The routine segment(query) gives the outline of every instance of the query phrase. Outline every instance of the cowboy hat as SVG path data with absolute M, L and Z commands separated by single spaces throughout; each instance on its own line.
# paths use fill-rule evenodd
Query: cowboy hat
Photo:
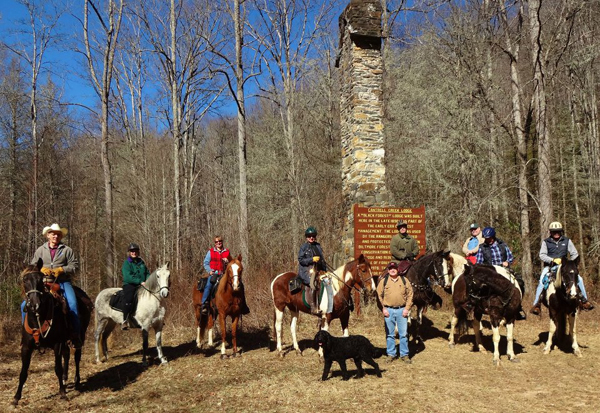
M 62 232 L 62 236 L 66 236 L 68 232 L 68 228 L 62 228 L 56 223 L 54 223 L 50 226 L 46 226 L 43 230 L 42 235 L 44 235 L 44 236 L 49 232 Z

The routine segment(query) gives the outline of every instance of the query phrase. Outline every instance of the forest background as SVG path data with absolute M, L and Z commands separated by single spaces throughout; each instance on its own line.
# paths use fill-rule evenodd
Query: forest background
M 41 228 L 56 221 L 70 230 L 64 241 L 79 255 L 81 270 L 75 281 L 93 297 L 103 287 L 121 285 L 120 267 L 130 242 L 139 243 L 150 269 L 170 260 L 172 272 L 171 312 L 190 314 L 190 291 L 202 271 L 202 259 L 219 233 L 233 253 L 243 255 L 250 306 L 270 320 L 268 284 L 277 273 L 296 269 L 296 257 L 306 226 L 316 226 L 329 263 L 341 264 L 342 211 L 338 75 L 335 63 L 338 52 L 338 18 L 348 2 L 304 0 L 149 0 L 145 1 L 105 0 L 57 1 L 9 0 L 2 2 L 0 62 L 0 226 L 0 314 L 16 321 L 21 297 L 18 274 L 42 242 Z M 549 221 L 560 220 L 582 256 L 580 268 L 593 295 L 600 277 L 600 152 L 598 112 L 600 1 L 542 0 L 384 1 L 385 116 L 387 184 L 399 207 L 426 206 L 427 244 L 430 251 L 449 247 L 458 253 L 472 221 L 496 227 L 499 237 L 509 243 L 530 290 L 541 268 L 537 253 Z M 7 9 L 22 10 L 7 20 Z

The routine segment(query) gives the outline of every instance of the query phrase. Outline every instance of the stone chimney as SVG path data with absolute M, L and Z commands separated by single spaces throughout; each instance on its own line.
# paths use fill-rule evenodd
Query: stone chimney
M 383 114 L 382 89 L 383 82 L 382 35 L 381 20 L 383 11 L 379 0 L 351 0 L 339 19 L 340 35 L 339 54 L 336 64 L 340 72 L 341 105 L 342 183 L 346 215 L 343 238 L 343 255 L 348 259 L 354 256 L 354 227 L 353 204 L 369 207 L 389 205 L 390 197 L 385 182 Z

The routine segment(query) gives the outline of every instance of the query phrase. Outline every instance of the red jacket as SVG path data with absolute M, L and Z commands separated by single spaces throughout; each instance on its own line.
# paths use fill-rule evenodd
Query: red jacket
M 225 248 L 225 249 L 219 252 L 216 248 L 210 248 L 210 261 L 209 265 L 211 270 L 219 271 L 220 273 L 224 272 L 223 259 L 230 260 L 230 254 L 229 250 Z

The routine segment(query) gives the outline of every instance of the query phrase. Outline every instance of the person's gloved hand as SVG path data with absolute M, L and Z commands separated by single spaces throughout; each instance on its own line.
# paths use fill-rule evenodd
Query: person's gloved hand
M 52 269 L 46 267 L 42 267 L 40 271 L 41 272 L 46 276 L 53 276 L 53 272 Z
M 317 263 L 318 261 L 319 263 L 320 257 L 318 256 L 314 256 L 313 258 L 313 262 Z
M 58 277 L 65 272 L 63 267 L 59 267 L 55 269 L 54 268 L 53 275 L 56 277 Z
M 562 258 L 555 258 L 551 261 L 556 265 L 561 265 L 562 260 L 560 259 Z

